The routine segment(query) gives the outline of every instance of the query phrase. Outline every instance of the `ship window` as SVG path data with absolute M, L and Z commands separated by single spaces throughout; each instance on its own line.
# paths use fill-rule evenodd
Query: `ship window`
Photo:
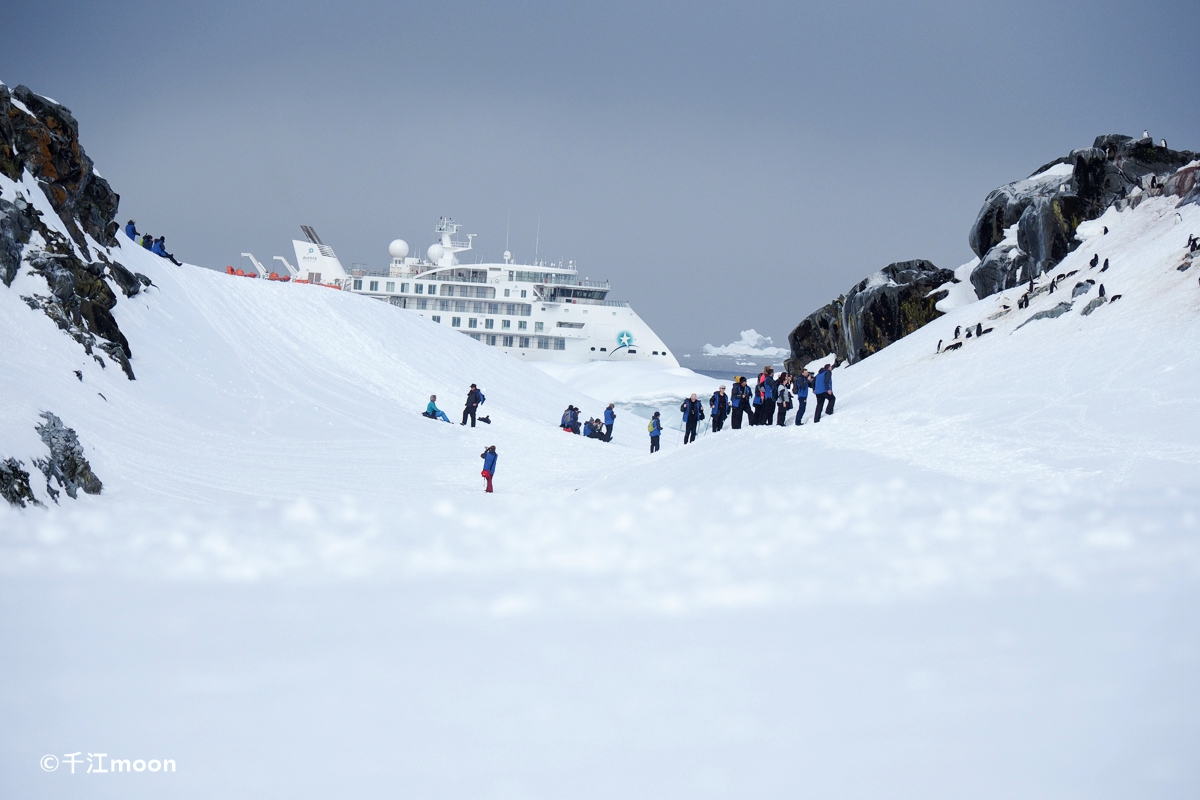
M 527 297 L 527 290 L 521 290 L 521 292 L 520 296 L 523 298 Z
M 638 352 L 637 351 L 633 349 L 626 350 L 628 354 L 635 354 Z
M 390 281 L 386 283 L 385 288 L 386 292 L 391 293 L 395 293 L 395 283 Z
M 485 323 L 484 325 L 485 329 L 494 329 L 494 319 L 489 318 L 485 319 Z
M 594 351 L 597 349 L 594 346 L 590 348 L 592 350 L 590 351 Z
M 513 336 L 503 336 L 503 347 L 513 347 L 514 338 Z
M 521 330 L 526 330 L 528 325 L 527 321 L 518 321 L 518 329 Z
M 438 300 L 438 306 L 439 310 L 446 311 L 451 310 L 452 306 L 452 301 L 448 300 Z
M 657 355 L 659 354 L 658 351 L 653 351 L 652 353 L 653 355 Z
M 440 323 L 441 321 L 441 316 L 439 315 L 434 315 L 430 318 L 436 323 Z
M 519 337 L 519 347 L 524 348 L 528 348 L 530 345 L 530 337 Z
M 455 287 L 452 285 L 446 284 L 441 285 L 441 296 L 448 297 L 453 296 Z M 432 286 L 431 288 L 431 294 L 432 292 Z
M 353 282 L 353 290 L 357 291 L 362 289 L 362 279 L 355 279 Z
M 496 346 L 497 342 L 497 335 L 488 335 L 486 338 L 488 346 Z
M 558 350 L 565 350 L 565 339 L 556 337 L 553 341 L 554 342 L 553 349 Z
M 546 350 L 550 349 L 550 339 L 547 337 L 537 337 L 537 348 Z
M 602 352 L 607 352 L 607 348 L 605 347 L 601 347 L 600 350 Z
M 478 327 L 477 320 L 476 318 L 468 318 L 468 327 L 473 329 Z
M 505 319 L 501 321 L 501 329 L 511 329 L 511 320 Z
M 539 321 L 540 322 L 535 322 L 535 332 L 542 332 L 544 328 L 544 323 Z
M 510 282 L 514 280 L 514 271 L 509 270 L 508 275 L 508 281 L 511 281 Z
M 415 294 L 423 294 L 424 289 L 424 285 L 420 284 L 415 284 Z
M 487 313 L 490 314 L 496 315 L 500 314 L 500 303 L 489 303 Z
M 379 281 L 369 281 L 369 291 L 377 292 L 379 287 Z
M 581 329 L 584 327 L 584 323 L 564 322 L 560 321 L 556 323 L 556 326 L 560 328 Z
M 409 283 L 402 283 L 400 286 L 401 293 L 409 293 Z
M 426 299 L 422 298 L 418 298 L 416 301 L 416 308 L 419 310 L 427 310 L 427 303 Z
M 461 317 L 452 317 L 451 323 L 452 327 L 461 327 Z
M 458 286 L 457 289 L 457 293 L 459 297 L 469 297 L 471 287 L 465 286 Z
M 505 297 L 509 297 L 510 295 L 510 289 L 507 289 L 507 287 L 504 291 L 504 295 Z
M 481 341 L 482 339 L 482 334 L 476 333 L 472 333 L 474 334 L 468 334 L 470 337 L 476 341 Z
M 428 285 L 428 289 L 427 293 L 431 295 L 436 294 L 437 289 L 436 285 Z

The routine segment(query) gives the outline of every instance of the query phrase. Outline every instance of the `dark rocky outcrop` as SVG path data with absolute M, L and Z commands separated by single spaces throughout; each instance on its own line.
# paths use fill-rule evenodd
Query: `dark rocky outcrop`
M 100 479 L 94 474 L 79 442 L 76 432 L 62 423 L 61 419 L 51 412 L 42 412 L 41 416 L 44 422 L 35 428 L 50 451 L 50 456 L 34 460 L 34 465 L 45 475 L 47 492 L 56 503 L 59 492 L 50 485 L 53 479 L 73 499 L 77 497 L 77 490 L 81 488 L 87 494 L 100 494 L 103 488 Z
M 936 290 L 955 279 L 952 271 L 938 268 L 926 259 L 894 263 L 862 281 L 844 295 L 805 318 L 789 335 L 791 354 L 784 367 L 792 373 L 812 361 L 832 353 L 836 354 L 837 361 L 854 363 L 863 359 L 923 326 L 941 314 L 934 306 L 946 294 Z
M 33 495 L 29 482 L 29 473 L 23 469 L 22 463 L 13 458 L 8 458 L 0 462 L 0 496 L 12 505 L 23 508 L 28 504 L 39 506 L 43 504 Z
M 29 197 L 18 196 L 14 202 L 0 201 L 0 278 L 9 287 L 24 263 L 34 273 L 46 278 L 50 294 L 22 296 L 29 307 L 42 310 L 103 366 L 98 350 L 117 362 L 130 380 L 135 379 L 131 364 L 132 351 L 112 312 L 118 300 L 107 280 L 112 280 L 127 298 L 140 293 L 146 281 L 110 259 L 103 248 L 113 244 L 118 225 L 115 219 L 120 198 L 96 172 L 79 142 L 77 123 L 68 109 L 21 86 L 11 91 L 0 83 L 0 174 L 18 182 L 26 172 L 35 179 L 63 226 L 48 224 Z M 40 245 L 30 248 L 31 236 L 40 234 Z M 90 247 L 86 236 L 90 236 L 97 247 Z
M 0 172 L 16 182 L 26 169 L 38 182 L 76 243 L 85 248 L 84 231 L 105 247 L 114 243 L 118 225 L 115 219 L 120 198 L 104 179 L 94 173 L 93 163 L 83 150 L 78 137 L 78 124 L 68 109 L 21 86 L 11 90 L 0 84 Z M 29 113 L 12 103 L 17 100 Z
M 1076 247 L 1075 232 L 1081 222 L 1099 217 L 1107 208 L 1123 202 L 1135 192 L 1143 196 L 1166 193 L 1183 195 L 1194 187 L 1194 178 L 1187 184 L 1179 181 L 1167 192 L 1164 184 L 1181 168 L 1198 157 L 1195 152 L 1171 150 L 1147 140 L 1113 134 L 1097 137 L 1092 147 L 1079 149 L 1040 168 L 1029 178 L 1000 187 L 989 194 L 970 231 L 968 242 L 981 261 L 970 277 L 978 296 L 982 297 L 1011 288 L 1053 268 Z M 1017 226 L 1015 242 L 1007 233 L 1013 225 Z

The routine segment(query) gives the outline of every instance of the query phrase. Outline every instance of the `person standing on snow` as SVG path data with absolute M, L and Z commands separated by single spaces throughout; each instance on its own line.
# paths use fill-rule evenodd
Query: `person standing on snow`
M 796 396 L 798 405 L 795 424 L 799 426 L 803 424 L 803 417 L 806 410 L 806 406 L 809 390 L 812 386 L 812 375 L 804 368 L 802 368 L 794 383 Z
M 651 420 L 648 426 L 648 430 L 650 438 L 650 451 L 652 454 L 660 450 L 660 439 L 662 430 L 659 411 L 655 411 Z
M 612 434 L 615 423 L 615 416 L 614 403 L 610 403 L 604 412 L 604 424 L 605 428 L 604 437 L 604 441 L 610 442 L 612 438 Z
M 725 386 L 721 385 L 716 393 L 714 393 L 710 399 L 710 409 L 712 429 L 713 433 L 721 431 L 725 417 L 729 415 L 729 398 L 725 392 Z
M 469 416 L 472 427 L 476 427 L 476 415 L 477 409 L 482 401 L 482 394 L 478 389 L 475 384 L 471 384 L 467 397 L 462 417 L 461 425 L 465 426 Z
M 767 366 L 759 377 L 758 389 L 757 393 L 761 399 L 756 425 L 771 425 L 774 417 L 776 384 L 772 367 Z
M 782 373 L 777 386 L 776 397 L 778 411 L 776 424 L 779 426 L 785 426 L 786 422 L 786 414 L 792 407 L 790 386 L 791 382 L 791 377 L 786 373 Z
M 738 377 L 732 391 L 731 406 L 732 410 L 731 429 L 740 429 L 743 415 L 749 411 L 750 399 L 750 391 L 745 377 Z
M 495 474 L 498 460 L 498 456 L 494 445 L 490 445 L 485 449 L 481 455 L 483 462 L 483 467 L 481 474 L 486 480 L 485 493 L 493 493 L 492 479 Z
M 138 234 L 136 227 L 135 220 L 130 219 L 125 228 L 126 235 L 132 240 L 136 242 Z
M 685 431 L 683 443 L 686 444 L 696 439 L 696 430 L 698 422 L 705 418 L 702 405 L 697 399 L 697 395 L 693 393 L 690 398 L 684 401 L 680 408 L 683 415 L 683 421 L 685 425 Z
M 822 415 L 823 407 L 828 404 L 827 414 L 832 415 L 834 406 L 835 397 L 832 391 L 832 366 L 826 363 L 818 372 L 814 382 L 814 391 L 816 395 L 816 408 L 814 422 L 819 422 Z

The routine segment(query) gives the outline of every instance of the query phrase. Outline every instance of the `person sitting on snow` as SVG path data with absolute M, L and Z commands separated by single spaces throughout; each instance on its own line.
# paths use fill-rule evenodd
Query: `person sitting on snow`
M 423 415 L 424 416 L 431 418 L 439 419 L 445 422 L 449 423 L 450 421 L 444 412 L 437 408 L 436 403 L 436 395 L 431 395 L 427 408 Z

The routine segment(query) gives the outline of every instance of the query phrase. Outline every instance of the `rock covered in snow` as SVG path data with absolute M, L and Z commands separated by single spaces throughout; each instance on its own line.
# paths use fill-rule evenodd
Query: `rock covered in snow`
M 894 263 L 863 280 L 844 295 L 805 318 L 790 334 L 791 357 L 785 362 L 785 368 L 792 373 L 815 359 L 834 353 L 838 361 L 857 362 L 916 330 L 942 314 L 935 306 L 945 295 L 944 285 L 954 280 L 954 271 L 938 268 L 926 259 Z
M 1043 166 L 1028 178 L 997 188 L 988 195 L 969 233 L 969 244 L 981 261 L 970 278 L 980 298 L 1013 287 L 1050 270 L 1078 245 L 1075 234 L 1080 223 L 1099 217 L 1108 207 L 1128 202 L 1134 205 L 1144 196 L 1165 193 L 1183 196 L 1195 186 L 1195 176 L 1176 180 L 1167 187 L 1173 174 L 1196 159 L 1198 154 L 1155 145 L 1151 140 L 1113 134 L 1098 136 L 1091 147 L 1078 149 Z M 1017 236 L 1010 235 L 1015 225 Z
M 22 463 L 11 457 L 0 462 L 0 496 L 13 506 L 24 508 L 28 504 L 38 506 L 42 505 L 33 494 L 29 482 L 29 473 L 22 468 Z
M 103 487 L 102 482 L 93 472 L 73 429 L 65 426 L 60 418 L 51 412 L 44 412 L 40 415 L 44 421 L 35 428 L 50 451 L 49 456 L 35 460 L 34 464 L 42 471 L 46 479 L 46 489 L 51 498 L 57 501 L 58 491 L 51 486 L 52 479 L 73 499 L 77 497 L 77 490 L 81 488 L 88 494 L 100 494 Z

